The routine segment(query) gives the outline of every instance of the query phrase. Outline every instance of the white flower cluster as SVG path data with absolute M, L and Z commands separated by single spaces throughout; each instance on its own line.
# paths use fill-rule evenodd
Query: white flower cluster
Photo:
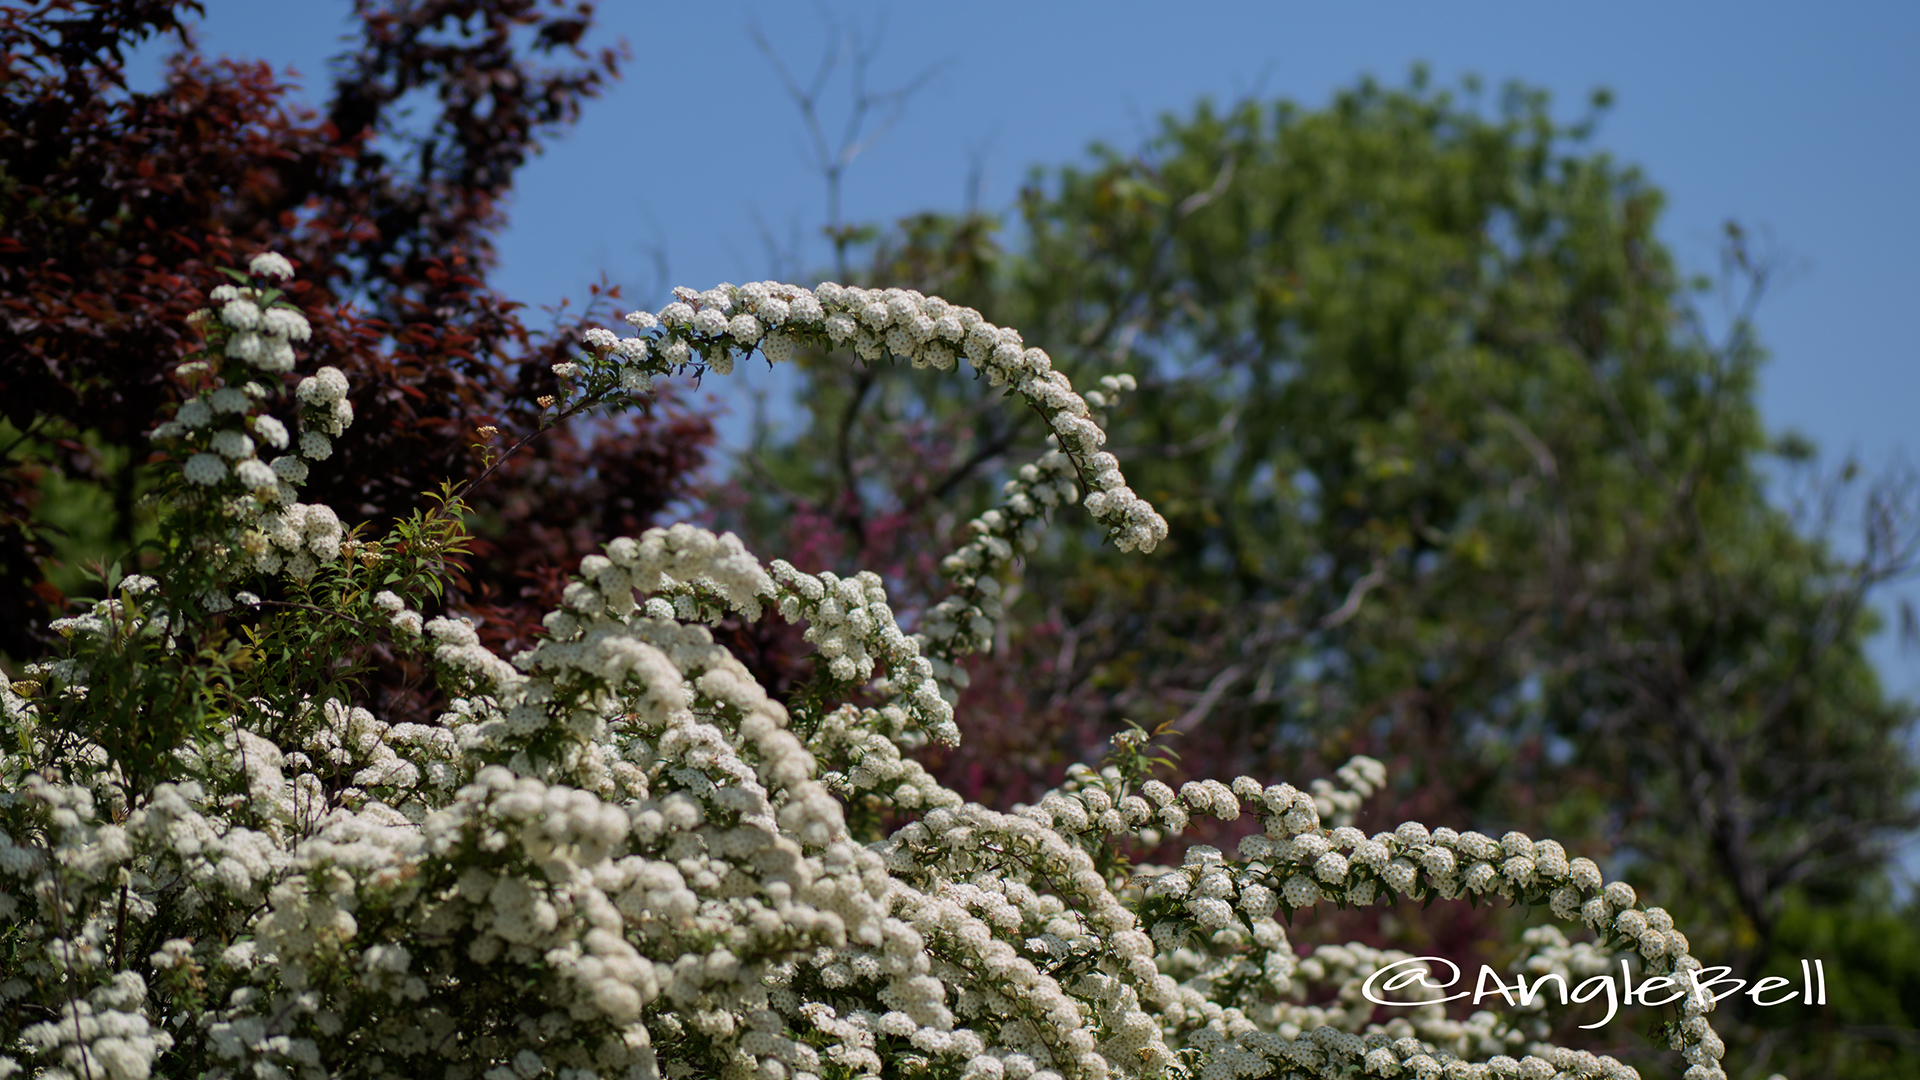
M 278 830 L 258 831 L 200 812 L 208 808 L 197 783 L 162 784 L 130 812 L 105 771 L 93 774 L 104 792 L 82 784 L 58 784 L 37 773 L 20 774 L 18 759 L 4 762 L 9 794 L 0 798 L 7 829 L 0 829 L 0 924 L 55 931 L 12 938 L 13 958 L 0 985 L 9 1012 L 26 1008 L 16 1045 L 0 1041 L 0 1076 L 20 1067 L 10 1053 L 25 1052 L 40 1066 L 33 1075 L 79 1078 L 88 1076 L 138 1079 L 148 1076 L 157 1057 L 175 1045 L 165 1023 L 170 1007 L 150 997 L 148 982 L 121 957 L 129 925 L 150 925 L 164 914 L 155 897 L 173 896 L 176 916 L 190 920 L 215 940 L 246 927 L 232 916 L 235 901 L 249 907 L 263 898 L 257 884 L 287 864 Z M 229 753 L 215 749 L 206 755 L 259 791 L 279 788 L 274 762 L 257 758 L 245 765 L 233 758 L 265 743 L 245 732 L 230 732 Z M 160 974 L 187 961 L 192 945 L 171 939 L 145 966 Z M 54 999 L 36 1002 L 36 989 L 53 989 Z M 33 1012 L 56 1018 L 31 1023 Z
M 373 794 L 417 822 L 435 800 L 442 800 L 464 782 L 465 775 L 454 731 L 447 726 L 404 723 L 389 726 L 363 707 L 350 707 L 333 698 L 321 705 L 317 722 L 309 725 L 300 750 L 285 755 L 286 766 L 299 772 L 349 777 L 349 785 L 338 792 L 338 797 L 349 804 Z M 303 792 L 301 806 L 313 805 L 312 792 Z
M 1361 757 L 1304 790 L 1244 778 L 1170 786 L 1135 770 L 1079 768 L 1035 805 L 996 812 L 943 787 L 905 753 L 922 737 L 958 734 L 940 664 L 979 644 L 1000 573 L 1048 506 L 1072 499 L 1083 476 L 1094 494 L 1123 491 L 1114 462 L 1058 423 L 1062 447 L 1019 476 L 952 566 L 962 596 L 916 638 L 899 630 L 877 576 L 807 575 L 781 561 L 766 569 L 733 537 L 682 525 L 615 540 L 583 562 L 538 646 L 508 660 L 487 649 L 465 619 L 424 616 L 391 591 L 351 599 L 397 650 L 427 655 L 449 707 L 433 724 L 390 723 L 331 688 L 288 688 L 295 708 L 207 695 L 234 710 L 147 787 L 0 678 L 0 924 L 10 964 L 0 975 L 0 1080 L 14 1073 L 99 1080 L 446 1076 L 452 1080 L 725 1077 L 794 1080 L 931 1073 L 975 1080 L 1281 1076 L 1484 1080 L 1635 1077 L 1618 1061 L 1546 1046 L 1538 1010 L 1451 1020 L 1433 999 L 1380 1026 L 1356 1002 L 1359 983 L 1404 955 L 1349 944 L 1297 957 L 1280 922 L 1285 908 L 1485 895 L 1544 901 L 1657 973 L 1698 966 L 1669 916 L 1552 842 L 1406 825 L 1369 836 L 1351 824 L 1362 801 L 1385 782 L 1381 764 Z M 818 331 L 939 366 L 963 354 L 1038 393 L 1040 365 L 1001 332 L 912 293 L 754 286 L 680 298 L 661 315 L 666 345 L 588 344 L 620 356 Z M 827 676 L 793 717 L 704 626 L 729 613 L 757 619 L 768 604 L 806 627 Z M 1264 825 L 1233 856 L 1196 844 L 1178 865 L 1119 880 L 1106 857 L 1114 838 L 1180 832 L 1196 813 L 1230 821 L 1250 812 Z M 289 499 L 262 505 L 245 527 L 286 564 L 338 552 L 338 520 Z M 118 603 L 67 623 L 75 683 L 148 586 L 130 578 Z M 1721 1080 L 1709 1001 L 1687 1000 L 1678 1029 L 1690 1080 Z M 1586 972 L 1602 958 L 1595 946 L 1535 933 L 1527 970 Z M 345 387 L 322 373 L 300 395 L 330 416 Z M 144 709 L 155 703 L 79 696 L 61 706 Z M 846 700 L 864 684 L 885 699 L 873 708 Z
M 1261 814 L 1265 832 L 1242 839 L 1237 863 L 1205 848 L 1189 854 L 1187 866 L 1149 877 L 1143 895 L 1177 903 L 1150 929 L 1164 946 L 1182 949 L 1196 931 L 1220 946 L 1257 951 L 1209 969 L 1206 982 L 1258 972 L 1285 989 L 1291 953 L 1276 955 L 1273 943 L 1285 941 L 1269 917 L 1277 907 L 1306 908 L 1328 900 L 1354 905 L 1490 894 L 1521 902 L 1547 901 L 1562 919 L 1584 921 L 1602 940 L 1638 953 L 1644 971 L 1657 976 L 1702 969 L 1664 910 L 1637 907 L 1633 889 L 1621 881 L 1605 885 L 1594 862 L 1568 857 L 1560 844 L 1509 831 L 1501 839 L 1410 822 L 1370 837 L 1350 825 L 1321 826 L 1321 811 L 1356 802 L 1384 779 L 1380 764 L 1361 757 L 1339 771 L 1346 789 L 1317 783 L 1312 795 L 1284 784 L 1264 788 L 1244 776 L 1229 787 L 1212 782 L 1185 785 L 1179 792 L 1149 781 L 1141 793 L 1158 806 L 1158 820 L 1177 829 L 1195 812 L 1232 820 L 1245 808 Z M 1689 994 L 1678 1006 L 1692 1024 L 1680 1047 L 1690 1060 L 1689 1080 L 1715 1080 L 1724 1048 L 1702 1018 L 1714 1008 L 1711 999 Z M 1572 946 L 1556 930 L 1529 940 L 1540 949 L 1529 961 L 1530 969 L 1593 972 L 1606 958 L 1589 945 Z M 1428 1044 L 1452 1042 L 1444 1027 L 1419 1031 Z M 1494 1076 L 1477 1067 L 1446 1075 Z M 1142 818 L 1145 808 L 1135 804 L 1132 816 Z M 1218 998 L 1199 991 L 1198 1001 Z
M 268 373 L 284 373 L 292 369 L 295 357 L 292 343 L 308 341 L 311 333 L 310 325 L 302 313 L 289 305 L 279 304 L 262 305 L 265 295 L 264 289 L 223 284 L 210 291 L 209 300 L 217 306 L 217 317 L 232 331 L 225 342 L 224 355 Z M 291 266 L 283 257 L 270 253 L 254 259 L 254 277 L 275 276 L 284 280 L 291 277 Z
M 922 655 L 920 638 L 903 633 L 895 621 L 881 578 L 867 570 L 845 580 L 827 571 L 817 576 L 802 573 L 781 559 L 773 563 L 773 577 L 780 587 L 779 611 L 790 622 L 808 624 L 805 639 L 815 644 L 834 678 L 843 682 L 866 682 L 874 678 L 876 659 L 886 662 L 888 675 L 874 687 L 891 701 L 884 709 L 863 711 L 862 725 L 896 738 L 925 737 L 949 745 L 958 743 L 959 732 L 954 720 L 953 698 L 944 694 L 936 676 L 936 662 Z
M 1274 915 L 1287 884 L 1308 874 L 1319 897 L 1334 885 L 1330 853 L 1363 865 L 1442 862 L 1429 849 L 1489 852 L 1478 836 L 1409 826 L 1371 838 L 1320 821 L 1383 780 L 1377 763 L 1358 758 L 1313 793 L 1252 782 L 1124 785 L 1116 772 L 1078 771 L 1070 786 L 1010 815 L 967 803 L 923 776 L 918 781 L 920 818 L 871 849 L 855 845 L 783 713 L 704 630 L 634 609 L 621 618 L 567 611 L 572 625 L 488 683 L 497 700 L 461 700 L 442 726 L 384 725 L 365 710 L 329 701 L 295 719 L 301 750 L 288 753 L 241 729 L 190 767 L 245 793 L 233 800 L 192 783 L 165 785 L 118 827 L 85 789 L 22 781 L 42 811 L 0 851 L 0 895 L 35 925 L 54 925 L 44 903 L 57 896 L 76 935 L 48 941 L 30 971 L 74 972 L 64 953 L 108 976 L 116 881 L 136 882 L 135 919 L 224 919 L 224 936 L 171 932 L 149 967 L 231 987 L 203 1030 L 216 1076 L 265 1071 L 317 1077 L 349 1059 L 375 1075 L 409 1076 L 434 1061 L 480 1075 L 657 1074 L 663 1060 L 803 1079 L 835 1066 L 876 1076 L 895 1055 L 950 1063 L 963 1076 L 1033 1078 L 1167 1075 L 1187 1048 L 1205 1076 L 1243 1075 L 1275 1065 L 1308 1076 L 1417 1074 L 1475 1080 L 1531 1075 L 1532 1058 L 1594 1076 L 1629 1077 L 1618 1064 L 1534 1044 L 1489 1013 L 1455 1023 L 1437 1005 L 1374 1028 L 1344 993 L 1330 1006 L 1300 1004 L 1307 983 L 1353 983 L 1399 955 L 1328 946 L 1297 962 Z M 1135 891 L 1103 878 L 1088 853 L 1113 835 L 1249 810 L 1267 823 L 1233 861 L 1203 846 Z M 1661 912 L 1634 908 L 1619 884 L 1595 890 L 1622 931 L 1669 932 Z M 1536 937 L 1532 967 L 1593 963 L 1562 937 Z M 1591 887 L 1598 877 L 1543 840 L 1527 856 Z M 1702 1022 L 1686 1048 L 1707 1063 L 1718 1042 Z M 538 735 L 564 728 L 580 753 L 554 754 Z M 22 1049 L 47 1066 L 65 1045 Z M 36 887 L 56 872 L 65 888 Z
M 350 387 L 345 375 L 331 366 L 323 366 L 312 375 L 302 379 L 296 387 L 295 396 L 305 408 L 302 420 L 312 429 L 302 436 L 301 453 L 308 458 L 323 460 L 330 455 L 331 447 L 325 440 L 329 436 L 337 436 L 353 423 L 354 413 L 348 394 Z
M 977 311 L 908 289 L 869 290 L 826 282 L 812 290 L 772 281 L 738 286 L 722 285 L 705 292 L 676 287 L 673 301 L 656 316 L 643 312 L 630 312 L 625 321 L 648 337 L 621 339 L 602 329 L 586 342 L 597 351 L 622 360 L 647 379 L 686 364 L 697 354 L 716 373 L 730 374 L 736 357 L 758 348 L 771 363 L 789 359 L 798 344 L 811 342 L 850 346 L 863 360 L 876 361 L 890 355 L 918 367 L 952 370 L 962 356 L 994 386 L 1008 385 L 1044 417 L 1054 440 L 1085 484 L 1100 496 L 1087 506 L 1123 551 L 1150 551 L 1167 536 L 1166 520 L 1128 488 L 1112 457 L 1094 458 L 1106 438 L 1091 409 L 1110 407 L 1119 393 L 1134 388 L 1130 376 L 1108 376 L 1093 403 L 1081 396 L 1041 349 L 1026 347 L 1018 331 L 988 323 Z
M 320 565 L 332 562 L 340 556 L 344 530 L 336 514 L 326 505 L 293 502 L 261 513 L 241 535 L 240 547 L 251 560 L 251 569 L 270 575 L 284 570 L 290 577 L 303 582 L 311 578 Z
M 50 696 L 63 701 L 86 701 L 94 667 L 92 655 L 95 651 L 118 651 L 141 643 L 171 650 L 166 607 L 155 593 L 159 582 L 145 574 L 132 574 L 118 582 L 117 595 L 93 603 L 86 612 L 52 620 L 48 628 L 72 643 L 69 656 L 37 661 L 24 665 L 23 674 L 30 680 L 37 680 Z M 0 694 L 1 715 L 8 723 L 20 723 L 25 715 L 11 695 Z
M 1504 1017 L 1492 1011 L 1476 1011 L 1463 1020 L 1449 1019 L 1436 983 L 1411 982 L 1393 996 L 1404 1002 L 1428 1001 L 1399 1011 L 1383 1025 L 1370 1022 L 1376 1010 L 1363 989 L 1370 977 L 1385 971 L 1433 976 L 1425 961 L 1403 952 L 1353 944 L 1319 946 L 1298 963 L 1285 998 L 1235 1001 L 1230 988 L 1234 964 L 1188 947 L 1175 952 L 1167 968 L 1188 977 L 1181 990 L 1199 1009 L 1190 1014 L 1179 1039 L 1205 1056 L 1199 1075 L 1221 1077 L 1268 1074 L 1398 1076 L 1432 1080 L 1506 1080 L 1529 1077 L 1639 1080 L 1638 1070 L 1612 1057 L 1546 1044 L 1551 1025 L 1540 1015 Z M 1537 951 L 1513 965 L 1514 975 L 1604 976 L 1610 964 L 1605 954 L 1586 945 L 1571 945 L 1551 926 L 1528 930 L 1525 941 Z M 1706 1046 L 1711 1032 L 1704 1020 L 1688 1021 Z M 1538 1013 L 1548 994 L 1517 1010 Z
M 263 252 L 255 256 L 249 263 L 249 273 L 256 277 L 274 277 L 283 281 L 290 280 L 294 275 L 294 269 L 290 261 L 276 252 Z
M 424 619 L 420 613 L 409 608 L 401 597 L 389 590 L 382 590 L 373 597 L 373 606 L 386 617 L 390 624 L 410 638 L 418 638 L 424 631 Z
M 931 608 L 914 636 L 928 656 L 949 701 L 957 701 L 958 691 L 967 685 L 967 674 L 957 661 L 966 654 L 989 650 L 1001 612 L 1001 576 L 1010 573 L 1017 555 L 1036 546 L 1048 510 L 1077 501 L 1074 459 L 1057 449 L 1026 466 L 1004 485 L 1000 504 L 969 522 L 970 540 L 942 560 L 942 568 L 954 591 Z M 1088 456 L 1087 464 L 1097 470 L 1094 481 L 1117 489 L 1123 484 L 1113 455 L 1101 451 Z M 1129 377 L 1108 377 L 1115 389 L 1133 383 Z M 1090 510 L 1103 489 L 1097 489 L 1087 497 Z
M 285 573 L 301 583 L 339 556 L 343 527 L 331 508 L 296 502 L 298 489 L 309 477 L 309 463 L 331 456 L 331 440 L 354 421 L 347 377 L 335 367 L 324 367 L 299 381 L 294 391 L 303 431 L 295 441 L 283 421 L 259 409 L 275 393 L 295 359 L 292 342 L 308 340 L 311 330 L 303 314 L 282 299 L 266 304 L 266 289 L 221 284 L 209 293 L 218 310 L 202 312 L 198 322 L 210 331 L 210 348 L 224 341 L 223 356 L 240 366 L 227 371 L 224 384 L 202 392 L 180 404 L 173 418 L 157 426 L 151 438 L 172 447 L 190 491 L 231 495 L 221 504 L 235 521 L 236 537 L 227 545 L 230 572 Z M 255 277 L 291 277 L 291 263 L 276 253 L 264 253 L 249 264 Z M 208 371 L 206 360 L 182 365 L 183 375 Z M 225 596 L 209 596 L 209 607 L 218 610 L 227 604 Z M 260 454 L 267 449 L 286 452 L 265 460 Z M 246 373 L 249 366 L 267 377 Z
M 23 1033 L 24 1042 L 35 1049 L 48 1064 L 37 1075 L 47 1080 L 146 1080 L 156 1056 L 174 1044 L 166 1030 L 154 1028 L 144 1010 L 147 986 L 137 973 L 122 970 L 107 983 L 91 991 L 85 999 L 68 1002 L 59 1017 L 29 1026 Z
M 826 283 L 813 290 L 769 281 L 697 292 L 680 287 L 658 316 L 636 310 L 625 321 L 647 336 L 622 339 L 605 329 L 588 330 L 582 340 L 598 354 L 623 361 L 622 379 L 638 388 L 698 355 L 716 372 L 730 373 L 735 356 L 759 348 L 771 363 L 787 360 L 801 341 L 850 346 L 868 362 L 892 355 L 916 366 L 951 370 L 963 356 L 995 386 L 1008 385 L 1046 418 L 1055 448 L 1005 484 L 1001 503 L 970 523 L 971 539 L 941 563 L 955 590 L 932 608 L 912 639 L 949 706 L 967 682 L 959 658 L 989 647 L 1000 612 L 1000 578 L 1009 572 L 1018 553 L 1032 549 L 1049 510 L 1082 501 L 1095 520 L 1105 524 L 1120 550 L 1150 552 L 1168 535 L 1165 519 L 1128 487 L 1115 457 L 1098 449 L 1106 440 L 1095 409 L 1106 410 L 1137 385 L 1130 375 L 1105 376 L 1090 397 L 1080 396 L 1043 350 L 1025 347 L 1017 331 L 992 325 L 973 310 L 907 289 L 865 290 Z M 936 718 L 922 728 L 942 742 L 956 736 L 950 723 Z M 894 673 L 882 692 L 911 697 L 920 683 L 902 686 Z M 859 667 L 857 658 L 837 668 Z
M 685 523 L 610 542 L 605 553 L 583 559 L 579 577 L 563 592 L 562 609 L 547 617 L 552 649 L 581 632 L 582 620 L 620 620 L 636 614 L 652 619 L 715 623 L 730 612 L 750 621 L 759 619 L 769 601 L 789 623 L 806 624 L 805 640 L 814 643 L 828 675 L 838 682 L 860 684 L 875 679 L 877 663 L 887 664 L 887 677 L 875 686 L 892 700 L 883 716 L 890 736 L 914 732 L 951 744 L 959 739 L 951 702 L 935 678 L 936 662 L 920 656 L 920 637 L 907 635 L 898 627 L 879 576 L 866 571 L 844 580 L 830 572 L 808 575 L 781 559 L 765 569 L 732 533 L 718 535 Z
M 1548 975 L 1557 976 L 1571 987 L 1594 976 L 1611 976 L 1619 959 L 1612 951 L 1591 942 L 1570 942 L 1559 928 L 1549 924 L 1530 928 L 1523 933 L 1523 942 L 1533 950 L 1515 963 L 1515 970 L 1535 980 Z M 1530 1003 L 1522 1001 L 1518 1008 L 1544 1010 L 1548 1002 L 1547 995 L 1543 994 Z

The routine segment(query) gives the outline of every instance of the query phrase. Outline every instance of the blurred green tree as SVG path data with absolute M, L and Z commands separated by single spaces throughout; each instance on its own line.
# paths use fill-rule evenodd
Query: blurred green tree
M 1065 532 L 1031 557 L 1013 597 L 1021 648 L 1001 648 L 974 668 L 969 715 L 1001 718 L 937 764 L 949 784 L 988 800 L 1033 793 L 1125 718 L 1170 725 L 1196 774 L 1298 775 L 1362 751 L 1391 761 L 1401 785 L 1371 810 L 1373 830 L 1410 818 L 1576 837 L 1712 935 L 1694 951 L 1755 972 L 1823 939 L 1806 928 L 1860 908 L 1886 865 L 1889 840 L 1915 825 L 1911 705 L 1887 697 L 1862 649 L 1877 623 L 1868 597 L 1915 562 L 1915 486 L 1909 476 L 1820 475 L 1799 438 L 1770 442 L 1753 401 L 1761 349 L 1752 322 L 1771 267 L 1730 224 L 1720 279 L 1686 281 L 1656 234 L 1661 192 L 1590 144 L 1604 95 L 1583 120 L 1559 123 L 1540 91 L 1436 91 L 1418 73 L 1406 91 L 1364 83 L 1317 110 L 1247 103 L 1171 119 L 1135 154 L 1095 146 L 1090 163 L 1034 175 L 1019 204 L 1020 242 L 999 246 L 992 219 L 923 214 L 879 237 L 862 283 L 923 288 L 1025 329 L 1080 386 L 1125 370 L 1143 384 L 1108 420 L 1133 484 L 1170 518 L 1173 538 L 1154 560 L 1111 560 L 1094 535 Z M 828 564 L 884 561 L 901 582 L 930 586 L 938 571 L 921 556 L 965 516 L 930 516 L 962 491 L 981 506 L 1042 432 L 990 407 L 997 388 L 876 367 L 854 372 L 806 360 L 805 425 L 746 454 L 733 519 Z M 1732 1075 L 1859 1065 L 1920 1071 L 1909 1023 L 1751 1013 L 1739 1017 L 1753 1056 L 1727 1060 Z M 1686 1066 L 1644 1040 L 1612 1051 L 1675 1075 Z M 1913 922 L 1879 915 L 1888 934 L 1913 947 Z M 1465 927 L 1430 927 L 1438 946 L 1468 939 Z M 1854 510 L 1866 529 L 1833 543 Z M 1328 933 L 1366 933 L 1365 920 L 1339 922 Z M 1725 313 L 1702 313 L 1717 289 Z

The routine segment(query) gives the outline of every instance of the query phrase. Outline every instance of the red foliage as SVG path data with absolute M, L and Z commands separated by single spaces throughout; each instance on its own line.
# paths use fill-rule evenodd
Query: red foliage
M 144 461 L 155 413 L 176 395 L 169 372 L 188 345 L 183 319 L 219 279 L 215 269 L 269 248 L 289 255 L 300 272 L 293 292 L 314 327 L 302 367 L 330 364 L 349 374 L 358 420 L 304 495 L 376 527 L 417 505 L 421 493 L 477 474 L 476 427 L 497 425 L 504 446 L 537 425 L 535 398 L 555 387 L 548 365 L 576 351 L 571 337 L 532 334 L 517 309 L 485 285 L 501 198 L 540 139 L 568 123 L 618 68 L 620 52 L 582 50 L 593 7 L 520 0 L 359 0 L 362 40 L 346 58 L 324 113 L 294 107 L 267 65 L 202 61 L 180 19 L 198 4 L 163 0 L 96 4 L 49 0 L 34 6 L 1 8 L 0 188 L 0 413 L 23 438 L 0 468 L 0 650 L 17 657 L 38 650 L 32 632 L 61 601 L 45 575 L 57 547 L 39 511 L 50 477 L 87 480 L 114 494 L 116 540 L 131 545 L 136 472 L 111 466 L 116 448 Z M 543 436 L 472 496 L 487 531 L 454 606 L 485 617 L 495 643 L 524 637 L 565 567 L 614 531 L 634 531 L 685 491 L 713 435 L 708 424 L 668 396 L 634 421 Z M 156 34 L 178 34 L 185 46 L 158 94 L 129 93 L 120 72 L 126 47 Z M 396 103 L 418 89 L 434 95 L 440 111 L 425 130 L 402 127 Z

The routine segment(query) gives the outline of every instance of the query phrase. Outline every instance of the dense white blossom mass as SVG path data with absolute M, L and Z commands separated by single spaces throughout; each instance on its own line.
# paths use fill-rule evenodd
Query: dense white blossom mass
M 0 682 L 0 1078 L 371 1077 L 495 1080 L 716 1077 L 788 1080 L 907 1075 L 993 1080 L 1129 1077 L 1633 1078 L 1621 1061 L 1548 1045 L 1539 1008 L 1452 1018 L 1437 999 L 1380 1021 L 1357 988 L 1407 954 L 1347 944 L 1298 953 L 1282 923 L 1296 908 L 1487 897 L 1539 902 L 1596 938 L 1576 945 L 1550 926 L 1530 932 L 1521 971 L 1588 977 L 1631 959 L 1642 976 L 1700 969 L 1670 917 L 1553 841 L 1407 824 L 1368 836 L 1351 823 L 1386 771 L 1366 757 L 1303 789 L 1246 778 L 1168 786 L 1142 765 L 1136 736 L 1033 805 L 993 811 L 942 787 L 907 753 L 925 740 L 956 741 L 963 657 L 992 641 L 1001 587 L 1052 511 L 1079 502 L 1124 550 L 1152 551 L 1167 525 L 1126 483 L 1092 416 L 1134 385 L 1118 375 L 1084 398 L 1015 332 L 912 291 L 759 284 L 677 294 L 664 311 L 627 316 L 639 339 L 593 330 L 567 379 L 632 394 L 686 362 L 722 373 L 753 347 L 779 362 L 801 345 L 837 345 L 947 371 L 963 358 L 1041 411 L 1056 445 L 1017 473 L 943 566 L 954 590 L 905 632 L 877 575 L 810 573 L 689 524 L 616 539 L 582 562 L 536 648 L 498 657 L 465 620 L 428 614 L 377 575 L 378 545 L 356 562 L 334 510 L 297 501 L 298 487 L 352 418 L 347 378 L 326 367 L 294 384 L 298 439 L 234 375 L 201 386 L 154 435 L 180 465 L 176 512 L 213 512 L 196 555 L 215 584 L 185 599 L 136 574 L 90 613 L 57 622 L 70 654 L 32 668 L 32 688 Z M 391 723 L 341 693 L 298 692 L 288 705 L 237 701 L 206 737 L 176 750 L 167 776 L 140 787 L 100 745 L 77 741 L 56 717 L 89 706 L 88 672 L 131 639 L 172 638 L 184 602 L 212 611 L 261 603 L 244 585 L 265 580 L 319 590 L 358 633 L 430 664 L 449 705 L 434 724 Z M 771 614 L 806 627 L 830 707 L 790 715 L 709 632 L 709 623 Z M 224 285 L 202 319 L 230 362 L 281 377 L 280 346 L 307 336 L 304 318 Z M 1179 833 L 1198 816 L 1258 823 L 1234 853 L 1193 845 L 1178 866 L 1128 868 L 1110 858 L 1118 839 Z M 1694 993 L 1673 1008 L 1688 1080 L 1722 1079 L 1709 999 Z M 254 275 L 290 276 L 284 258 L 254 259 Z

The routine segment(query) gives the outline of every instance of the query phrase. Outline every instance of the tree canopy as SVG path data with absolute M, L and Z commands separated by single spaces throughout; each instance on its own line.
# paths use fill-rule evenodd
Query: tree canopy
M 1004 243 L 997 222 L 931 214 L 902 222 L 874 247 L 870 279 L 936 290 L 1025 328 L 1080 384 L 1131 371 L 1142 388 L 1109 418 L 1115 451 L 1170 521 L 1170 539 L 1153 561 L 1114 563 L 1083 533 L 1034 552 L 1011 610 L 1025 614 L 967 691 L 994 718 L 938 770 L 961 790 L 1028 793 L 1123 719 L 1171 726 L 1194 773 L 1287 771 L 1365 751 L 1394 764 L 1399 783 L 1362 822 L 1389 829 L 1401 818 L 1462 815 L 1482 826 L 1574 834 L 1685 904 L 1704 950 L 1757 970 L 1806 940 L 1781 926 L 1856 903 L 1913 817 L 1912 707 L 1886 696 L 1864 654 L 1872 589 L 1911 568 L 1915 534 L 1911 483 L 1819 480 L 1793 440 L 1776 449 L 1753 404 L 1762 350 L 1753 323 L 1769 269 L 1730 225 L 1723 289 L 1737 300 L 1724 328 L 1709 331 L 1707 283 L 1685 279 L 1658 237 L 1660 190 L 1591 141 L 1605 102 L 1573 124 L 1556 120 L 1543 93 L 1434 90 L 1419 79 L 1402 91 L 1365 82 L 1319 109 L 1247 103 L 1172 117 L 1137 151 L 1096 147 L 1087 163 L 1034 173 Z M 810 369 L 803 433 L 748 459 L 757 491 L 740 520 L 834 532 L 815 549 L 849 558 L 881 550 L 904 580 L 927 580 L 914 554 L 954 522 L 927 512 L 933 495 L 966 490 L 987 501 L 1031 430 L 986 411 L 996 388 L 824 367 Z M 1833 1035 L 1812 1058 L 1891 1068 L 1898 1042 Z M 1835 508 L 1851 498 L 1867 524 L 1847 557 L 1831 542 Z M 1781 1034 L 1748 1064 L 1759 1074 L 1788 1049 Z M 1755 1030 L 1786 1021 L 1749 1012 Z
M 185 392 L 169 374 L 186 344 L 182 319 L 227 266 L 258 246 L 276 247 L 302 268 L 298 297 L 316 335 L 314 353 L 363 383 L 359 423 L 338 446 L 352 486 L 323 493 L 359 521 L 403 518 L 422 491 L 479 475 L 473 432 L 491 425 L 504 446 L 536 429 L 539 397 L 558 387 L 549 366 L 574 351 L 573 327 L 542 333 L 484 282 L 514 171 L 617 73 L 621 50 L 586 48 L 592 4 L 558 7 L 533 0 L 442 0 L 357 4 L 360 37 L 338 61 L 330 97 L 318 112 L 296 104 L 266 63 L 207 62 L 189 47 L 173 58 L 159 92 L 130 92 L 120 70 L 129 47 L 160 34 L 192 44 L 183 17 L 201 10 L 189 0 L 107 4 L 51 0 L 0 8 L 6 75 L 0 95 L 0 391 L 8 451 L 0 484 L 0 652 L 22 659 L 45 645 L 28 636 L 60 610 L 63 590 L 85 589 L 87 562 L 113 559 L 142 537 L 137 503 L 152 487 L 146 432 L 158 405 Z M 526 642 L 567 566 L 603 531 L 637 528 L 686 490 L 712 429 L 665 397 L 645 416 L 599 431 L 563 427 L 518 454 L 474 504 L 489 519 L 451 599 L 484 619 L 489 640 Z M 437 103 L 423 120 L 407 120 L 404 102 L 424 93 Z

